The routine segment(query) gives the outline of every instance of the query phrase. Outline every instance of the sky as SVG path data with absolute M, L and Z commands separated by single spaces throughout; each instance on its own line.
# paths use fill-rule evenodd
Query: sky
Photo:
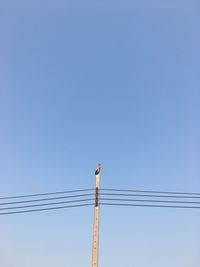
M 101 185 L 105 187 L 150 190 L 200 192 L 200 51 L 200 3 L 194 0 L 151 0 L 103 0 L 99 1 L 61 0 L 54 1 L 40 0 L 0 0 L 0 192 L 0 196 L 88 188 L 95 187 L 94 169 L 97 163 L 102 162 Z M 100 266 L 131 267 L 200 267 L 200 210 L 177 210 L 115 207 L 101 207 L 100 239 Z M 0 216 L 0 266 L 5 267 L 65 267 L 91 266 L 93 207 L 9 216 Z

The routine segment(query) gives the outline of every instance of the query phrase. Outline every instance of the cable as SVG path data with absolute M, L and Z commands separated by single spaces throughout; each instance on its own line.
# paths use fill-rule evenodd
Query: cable
M 168 191 L 159 191 L 143 190 L 137 190 L 121 189 L 112 189 L 114 188 L 108 189 L 103 188 L 99 190 L 104 191 L 116 191 L 121 192 L 119 191 L 124 192 L 131 192 L 146 193 L 152 193 L 167 194 L 188 195 L 199 195 L 200 197 L 200 193 L 188 192 L 176 192 L 170 191 L 172 192 Z
M 111 198 L 100 198 L 100 200 L 114 201 L 118 201 L 133 202 L 148 202 L 163 203 L 172 203 L 187 204 L 200 204 L 200 202 L 183 201 L 175 201 L 159 200 L 153 200 L 137 199 L 123 199 L 119 198 L 121 199 Z
M 99 190 L 100 205 L 115 206 L 142 207 L 170 208 L 191 209 L 200 209 L 200 201 L 186 201 L 186 199 L 200 199 L 200 193 L 178 192 L 161 191 L 141 190 L 118 189 L 112 188 L 108 189 L 104 188 Z M 14 214 L 35 212 L 77 207 L 90 206 L 94 205 L 94 203 L 86 203 L 82 204 L 80 203 L 94 201 L 95 193 L 95 189 L 80 189 L 78 190 L 62 191 L 42 193 L 12 196 L 0 197 L 0 201 L 8 199 L 32 198 L 34 199 L 21 200 L 9 202 L 0 202 L 0 215 L 5 215 Z M 48 202 L 54 200 L 59 200 L 60 199 L 70 199 L 66 201 Z M 50 196 L 52 195 L 59 195 L 55 197 L 51 197 L 41 198 L 39 197 L 46 196 Z M 49 206 L 50 207 L 43 208 L 29 209 L 36 207 L 44 207 Z M 64 204 L 68 204 L 71 203 L 78 203 L 74 205 L 62 205 Z M 24 203 L 33 203 L 29 205 L 20 205 Z M 82 198 L 87 196 L 93 196 L 93 198 Z M 89 193 L 75 194 L 79 192 L 87 192 Z M 123 196 L 127 198 L 121 198 L 120 196 Z M 71 200 L 76 197 L 78 199 Z M 149 204 L 151 203 L 159 203 L 157 204 Z M 166 205 L 162 205 L 162 203 L 166 203 Z M 167 203 L 171 204 L 173 205 L 167 205 Z M 11 205 L 18 205 L 16 206 L 10 206 Z M 114 198 L 108 196 L 110 196 L 116 197 Z M 136 196 L 136 199 L 132 198 Z M 38 202 L 42 203 L 34 204 Z M 133 202 L 138 202 L 138 204 Z M 169 200 L 164 199 L 168 198 Z M 7 204 L 9 207 L 6 207 Z M 68 195 L 61 195 L 66 194 Z M 149 198 L 151 199 L 144 199 Z M 174 199 L 181 199 L 177 200 Z
M 81 192 L 93 191 L 96 189 L 80 189 L 78 190 L 58 191 L 54 192 L 39 193 L 33 194 L 20 195 L 12 196 L 0 197 L 0 200 L 9 199 L 21 198 L 25 198 L 39 196 L 52 195 L 59 194 L 63 194 Z M 146 193 L 150 193 L 167 194 L 173 194 L 190 195 L 199 195 L 200 197 L 200 193 L 190 192 L 185 192 L 161 191 L 143 190 L 138 190 L 122 189 L 108 188 L 110 189 L 104 188 L 103 188 L 99 191 L 110 191 L 127 192 L 131 192 Z
M 53 195 L 56 194 L 63 194 L 72 193 L 81 192 L 94 191 L 94 189 L 82 189 L 78 190 L 64 191 L 51 192 L 43 193 L 32 194 L 24 195 L 11 196 L 1 197 L 0 196 L 0 200 L 11 199 L 21 198 L 25 198 L 39 196 Z
M 35 212 L 44 211 L 53 210 L 62 209 L 71 208 L 80 207 L 89 206 L 93 206 L 93 204 L 82 204 L 78 205 L 64 206 L 57 207 L 53 207 L 40 209 L 29 210 L 19 211 L 8 212 L 0 213 L 0 216 L 5 215 L 15 214 L 28 213 Z
M 165 195 L 167 196 L 163 195 L 152 195 L 146 194 L 148 195 L 144 194 L 146 195 L 142 194 L 143 195 L 139 194 L 131 194 L 115 193 L 100 193 L 100 195 L 104 195 L 108 196 L 106 195 L 119 196 L 125 196 L 129 197 L 129 196 L 133 197 L 131 196 L 136 197 L 150 197 L 165 198 L 193 198 L 191 199 L 195 198 L 193 199 L 198 198 L 200 198 L 200 196 L 195 196 L 197 197 L 193 196 L 173 196 Z
M 58 191 L 54 192 L 40 193 L 32 194 L 20 195 L 12 196 L 0 197 L 0 200 L 10 199 L 23 198 L 33 197 L 38 196 L 42 196 L 60 194 L 64 194 L 80 192 L 95 191 L 95 189 L 80 189 L 78 190 Z M 125 192 L 131 192 L 146 193 L 150 193 L 167 194 L 172 194 L 189 195 L 199 195 L 200 197 L 200 193 L 196 193 L 192 192 L 191 193 L 187 192 L 179 192 L 161 191 L 141 190 L 120 189 L 112 189 L 114 188 L 107 189 L 103 188 L 99 191 L 108 191 Z
M 173 205 L 175 206 L 167 205 L 152 205 L 140 204 L 142 205 L 138 204 L 129 204 L 113 203 L 100 203 L 100 205 L 115 206 L 122 206 L 137 207 L 152 207 L 167 208 L 174 208 L 189 209 L 200 209 L 200 207 L 192 206 L 177 206 Z
M 0 211 L 5 210 L 11 210 L 15 209 L 28 208 L 36 207 L 45 206 L 49 206 L 61 204 L 74 203 L 76 203 L 88 201 L 93 201 L 96 199 L 83 199 L 79 200 L 67 201 L 56 202 L 50 203 L 40 204 L 28 205 L 20 206 L 12 207 L 4 208 L 0 208 Z
M 33 202 L 46 201 L 60 199 L 74 198 L 78 197 L 87 196 L 95 195 L 93 194 L 82 194 L 80 195 L 76 195 L 64 196 L 60 197 L 46 198 L 40 199 L 26 200 L 20 201 L 10 202 L 6 202 L 0 203 L 0 205 L 11 205 L 15 204 L 28 203 Z

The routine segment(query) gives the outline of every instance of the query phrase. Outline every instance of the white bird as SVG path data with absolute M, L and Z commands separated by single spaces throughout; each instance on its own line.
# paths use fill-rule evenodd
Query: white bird
M 101 164 L 98 164 L 96 170 L 95 171 L 95 175 L 98 175 L 100 172 L 101 168 Z

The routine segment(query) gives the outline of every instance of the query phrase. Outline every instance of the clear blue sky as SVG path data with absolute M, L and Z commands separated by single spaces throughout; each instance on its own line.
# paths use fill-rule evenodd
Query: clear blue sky
M 0 4 L 0 196 L 89 187 L 95 184 L 94 169 L 98 162 L 103 163 L 102 180 L 102 187 L 112 187 L 161 190 L 200 191 L 200 23 L 200 1 L 188 0 L 132 0 L 103 0 L 99 1 L 63 0 L 52 1 L 42 0 L 2 0 Z M 200 211 L 164 210 L 133 208 L 114 208 L 102 207 L 101 213 L 100 266 L 131 267 L 200 267 Z M 5 267 L 70 267 L 91 266 L 91 251 L 93 216 L 93 208 L 74 209 L 42 213 L 0 217 L 0 266 Z

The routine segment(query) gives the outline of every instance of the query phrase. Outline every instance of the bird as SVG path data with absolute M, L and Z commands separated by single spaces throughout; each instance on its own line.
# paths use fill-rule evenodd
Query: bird
M 98 164 L 95 171 L 95 175 L 98 175 L 100 172 L 101 168 L 101 164 Z

